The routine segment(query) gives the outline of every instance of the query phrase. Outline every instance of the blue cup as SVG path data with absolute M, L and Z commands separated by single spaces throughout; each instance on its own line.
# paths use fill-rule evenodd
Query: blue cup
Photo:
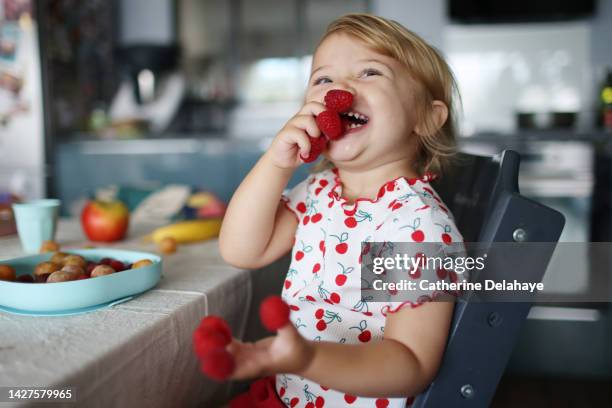
M 43 242 L 47 240 L 54 240 L 59 212 L 60 200 L 56 199 L 42 199 L 30 201 L 25 203 L 13 204 L 13 210 L 22 247 L 26 253 L 38 253 Z

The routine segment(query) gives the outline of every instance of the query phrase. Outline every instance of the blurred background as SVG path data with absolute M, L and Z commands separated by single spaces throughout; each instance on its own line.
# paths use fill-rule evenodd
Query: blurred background
M 612 241 L 612 2 L 601 0 L 515 1 L 463 0 L 0 0 L 0 203 L 45 196 L 61 198 L 63 216 L 78 215 L 85 200 L 95 194 L 117 194 L 133 208 L 148 194 L 175 185 L 208 191 L 226 201 L 284 123 L 300 108 L 313 50 L 329 21 L 349 12 L 369 12 L 395 19 L 441 50 L 455 72 L 462 98 L 460 148 L 475 153 L 494 154 L 509 148 L 522 153 L 520 192 L 561 211 L 567 219 L 561 242 Z M 529 401 L 549 405 L 552 397 L 562 406 L 584 406 L 612 400 L 612 326 L 607 304 L 580 303 L 580 295 L 594 285 L 610 285 L 609 272 L 590 265 L 586 253 L 562 264 L 552 262 L 544 281 L 548 291 L 576 295 L 574 304 L 534 307 L 498 392 L 496 407 Z M 13 233 L 8 214 L 0 204 L 0 233 Z M 298 170 L 291 184 L 303 178 L 307 168 Z

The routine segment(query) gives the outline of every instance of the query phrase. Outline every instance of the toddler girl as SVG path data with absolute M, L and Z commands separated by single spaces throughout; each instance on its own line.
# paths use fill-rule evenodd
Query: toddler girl
M 234 406 L 349 407 L 403 407 L 427 387 L 436 375 L 445 347 L 453 309 L 453 302 L 427 302 L 435 294 L 416 291 L 409 302 L 376 302 L 362 296 L 360 276 L 362 242 L 431 242 L 443 245 L 462 240 L 449 212 L 429 183 L 453 152 L 455 135 L 452 117 L 454 80 L 449 68 L 436 50 L 396 22 L 365 14 L 350 14 L 332 22 L 315 51 L 303 108 L 285 125 L 234 194 L 227 211 L 220 236 L 220 251 L 225 260 L 236 267 L 253 269 L 266 266 L 292 250 L 292 259 L 281 296 L 291 306 L 291 324 L 281 329 L 277 335 L 252 344 L 234 340 L 229 348 L 237 363 L 234 380 L 268 376 L 252 384 L 250 392 L 234 399 Z M 322 137 L 314 118 L 325 109 L 324 97 L 332 88 L 352 92 L 354 101 L 349 113 L 343 115 L 348 130 L 342 138 L 329 142 L 317 171 L 288 192 L 283 192 L 295 169 L 302 164 L 310 149 L 309 137 Z M 452 272 L 424 270 L 411 274 L 412 279 L 456 279 Z

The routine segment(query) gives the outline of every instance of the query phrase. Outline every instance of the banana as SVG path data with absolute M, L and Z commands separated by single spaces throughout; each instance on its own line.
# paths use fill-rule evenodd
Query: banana
M 222 218 L 217 218 L 215 219 L 207 219 L 183 221 L 158 228 L 151 233 L 147 238 L 147 239 L 159 244 L 163 238 L 170 237 L 174 238 L 179 243 L 188 243 L 201 241 L 217 237 L 221 228 Z

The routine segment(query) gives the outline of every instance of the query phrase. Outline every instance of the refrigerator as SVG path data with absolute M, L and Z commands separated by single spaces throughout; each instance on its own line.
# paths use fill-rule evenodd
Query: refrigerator
M 46 193 L 46 179 L 48 172 L 46 168 L 43 105 L 43 96 L 37 26 L 34 16 L 32 0 L 0 0 L 0 202 L 9 200 L 10 195 L 15 195 L 25 200 L 45 197 Z

